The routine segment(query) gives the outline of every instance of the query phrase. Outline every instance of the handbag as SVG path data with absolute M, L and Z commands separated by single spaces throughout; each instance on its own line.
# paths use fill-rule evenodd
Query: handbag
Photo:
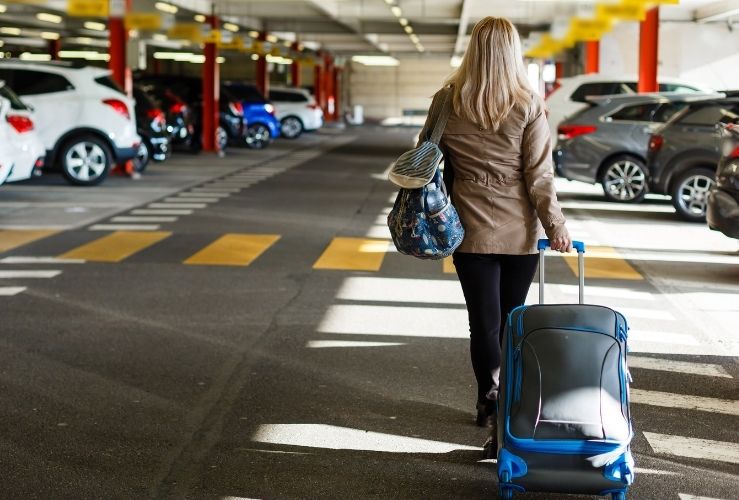
M 403 154 L 392 164 L 389 174 L 389 180 L 402 188 L 411 189 L 422 187 L 430 182 L 443 159 L 443 155 L 438 145 L 449 117 L 451 109 L 450 96 L 451 92 L 447 92 L 443 102 L 441 110 L 437 118 L 430 138 L 425 140 L 421 145 Z
M 464 239 L 464 230 L 457 212 L 449 199 L 440 170 L 437 167 L 430 182 L 421 188 L 411 189 L 401 189 L 389 214 L 387 220 L 393 242 L 400 253 L 423 259 L 442 259 L 452 254 Z

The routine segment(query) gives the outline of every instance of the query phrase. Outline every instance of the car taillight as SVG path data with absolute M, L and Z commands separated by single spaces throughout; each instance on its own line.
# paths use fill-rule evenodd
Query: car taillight
M 649 140 L 648 147 L 649 151 L 654 152 L 659 151 L 664 143 L 664 138 L 660 135 L 652 135 Z
M 15 129 L 17 133 L 23 133 L 32 131 L 35 128 L 31 119 L 25 116 L 21 115 L 8 115 L 6 118 L 7 122 Z
M 307 109 L 308 108 L 312 110 L 315 110 L 320 109 L 320 106 L 316 103 L 311 103 L 307 105 Z
M 229 108 L 233 114 L 239 116 L 243 116 L 244 112 L 243 106 L 241 102 L 229 102 Z
M 107 99 L 102 101 L 105 104 L 109 106 L 122 116 L 128 120 L 130 120 L 130 116 L 129 112 L 128 107 L 125 102 L 117 99 Z
M 578 136 L 592 133 L 596 131 L 597 127 L 593 125 L 560 125 L 558 128 L 558 135 L 559 139 L 570 139 Z
M 164 114 L 161 110 L 157 108 L 147 110 L 147 116 L 155 123 L 161 126 L 165 125 L 165 119 Z
M 171 105 L 169 109 L 170 113 L 177 114 L 184 113 L 187 108 L 186 104 L 182 102 L 176 102 Z
M 739 146 L 736 146 L 730 153 L 728 157 L 730 159 L 735 159 L 739 158 Z

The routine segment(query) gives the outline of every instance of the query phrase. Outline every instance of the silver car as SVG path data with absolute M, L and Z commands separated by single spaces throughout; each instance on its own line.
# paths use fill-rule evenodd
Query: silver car
M 563 177 L 592 184 L 601 183 L 607 200 L 636 203 L 641 201 L 648 192 L 648 170 L 645 162 L 650 134 L 690 102 L 709 98 L 722 97 L 722 94 L 703 94 L 663 93 L 661 94 L 619 95 L 588 98 L 590 107 L 560 124 L 558 128 L 558 142 L 554 152 L 554 160 L 557 173 Z

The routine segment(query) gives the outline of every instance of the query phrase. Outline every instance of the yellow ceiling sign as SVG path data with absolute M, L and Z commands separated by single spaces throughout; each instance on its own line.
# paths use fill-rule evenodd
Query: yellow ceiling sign
M 68 0 L 67 7 L 67 12 L 69 16 L 76 17 L 107 17 L 109 14 L 109 0 Z
M 646 13 L 646 8 L 644 2 L 626 2 L 619 4 L 599 4 L 596 8 L 596 18 L 603 19 L 608 19 L 626 21 L 641 21 L 645 19 Z
M 156 31 L 162 28 L 162 17 L 160 14 L 153 12 L 132 12 L 125 15 L 124 21 L 127 29 L 137 29 L 143 31 Z
M 201 26 L 199 23 L 178 23 L 168 30 L 167 35 L 169 39 L 176 40 L 188 40 L 195 43 L 200 43 L 202 39 Z
M 612 26 L 612 20 L 605 18 L 586 19 L 580 18 L 572 18 L 569 30 L 566 38 L 568 42 L 575 41 L 595 41 L 600 39 L 604 33 L 610 30 Z

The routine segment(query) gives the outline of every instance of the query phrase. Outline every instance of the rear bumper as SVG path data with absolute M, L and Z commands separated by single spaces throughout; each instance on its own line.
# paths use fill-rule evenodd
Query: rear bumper
M 725 191 L 714 189 L 709 193 L 706 214 L 707 223 L 711 229 L 719 231 L 729 237 L 739 239 L 739 204 L 735 198 Z
M 580 158 L 571 151 L 558 145 L 553 152 L 554 167 L 556 174 L 569 180 L 575 180 L 591 184 L 597 183 L 597 167 L 598 163 L 593 159 L 588 159 Z

